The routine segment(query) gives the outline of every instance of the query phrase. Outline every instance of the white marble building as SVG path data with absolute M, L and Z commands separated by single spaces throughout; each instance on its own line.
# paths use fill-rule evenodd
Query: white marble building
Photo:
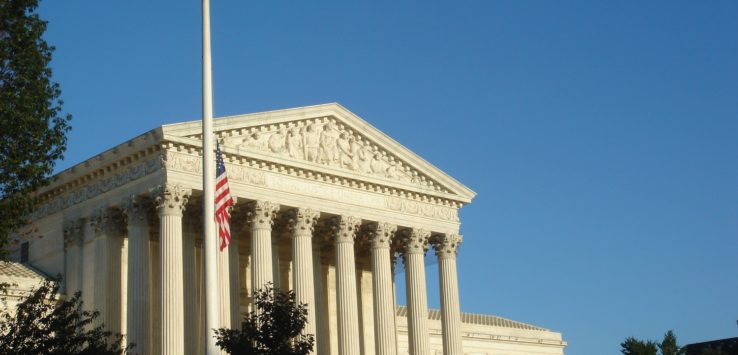
M 222 143 L 232 194 L 238 198 L 232 216 L 234 243 L 218 259 L 222 327 L 238 327 L 242 313 L 249 310 L 251 290 L 268 282 L 295 291 L 299 301 L 309 304 L 308 332 L 316 335 L 316 354 L 562 354 L 566 344 L 560 334 L 535 326 L 491 316 L 461 313 L 456 270 L 457 249 L 460 243 L 458 210 L 473 199 L 474 192 L 336 103 L 222 118 L 215 121 L 215 133 Z M 86 304 L 101 311 L 103 322 L 114 331 L 124 333 L 142 354 L 203 354 L 203 285 L 201 225 L 201 123 L 197 121 L 160 126 L 64 171 L 42 192 L 43 206 L 33 218 L 33 234 L 23 236 L 24 262 L 49 275 L 63 274 L 65 293 L 81 290 Z M 437 256 L 441 290 L 426 289 L 424 254 L 430 248 Z M 397 259 L 403 259 L 406 285 L 395 285 L 393 274 Z M 427 294 L 440 292 L 441 310 L 428 310 Z M 395 287 L 406 287 L 406 307 L 396 307 Z M 466 243 L 473 245 L 475 236 L 469 236 Z

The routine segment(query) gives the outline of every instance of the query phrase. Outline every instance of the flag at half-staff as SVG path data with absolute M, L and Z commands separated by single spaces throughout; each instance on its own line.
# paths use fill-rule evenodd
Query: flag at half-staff
M 231 243 L 230 222 L 230 208 L 233 204 L 233 199 L 230 192 L 227 175 L 221 150 L 219 144 L 216 144 L 216 172 L 215 205 L 215 219 L 217 224 L 220 243 L 219 249 L 222 251 Z

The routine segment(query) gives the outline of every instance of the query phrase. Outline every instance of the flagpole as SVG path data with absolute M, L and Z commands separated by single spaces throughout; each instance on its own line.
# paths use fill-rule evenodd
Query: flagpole
M 214 330 L 220 327 L 219 316 L 219 302 L 217 282 L 217 268 L 216 264 L 217 248 L 215 233 L 215 200 L 214 196 L 215 182 L 215 163 L 213 137 L 212 83 L 211 62 L 210 25 L 210 5 L 209 0 L 202 0 L 202 73 L 203 107 L 202 142 L 203 152 L 202 156 L 203 162 L 203 216 L 204 250 L 205 288 L 205 323 L 206 355 L 219 355 L 219 350 L 215 343 Z

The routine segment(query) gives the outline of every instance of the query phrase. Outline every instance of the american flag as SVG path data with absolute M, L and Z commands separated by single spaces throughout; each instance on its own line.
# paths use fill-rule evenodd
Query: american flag
M 220 250 L 222 251 L 229 245 L 231 240 L 230 227 L 230 214 L 229 207 L 233 205 L 233 201 L 228 184 L 228 180 L 222 155 L 219 144 L 216 144 L 216 168 L 215 217 L 218 227 L 218 232 L 220 239 Z

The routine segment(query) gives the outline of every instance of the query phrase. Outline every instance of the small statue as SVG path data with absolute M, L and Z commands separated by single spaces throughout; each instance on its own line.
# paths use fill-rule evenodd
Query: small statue
M 340 135 L 340 131 L 337 130 L 332 122 L 328 122 L 325 126 L 324 130 L 321 135 L 320 140 L 320 150 L 322 153 L 323 162 L 328 165 L 334 165 L 338 160 L 338 152 L 337 141 Z
M 359 159 L 359 171 L 367 174 L 372 173 L 371 164 L 373 153 L 370 145 L 368 142 L 364 142 L 360 144 Z
M 298 159 L 304 159 L 304 156 L 302 148 L 302 136 L 298 127 L 293 127 L 289 132 L 286 139 L 286 144 L 289 155 L 293 158 Z
M 372 160 L 370 165 L 372 173 L 378 175 L 385 176 L 386 178 L 387 168 L 387 163 L 381 158 L 383 158 L 381 153 L 379 152 L 375 152 L 375 153 Z
M 386 170 L 386 176 L 391 179 L 398 179 L 399 177 L 399 173 L 397 167 L 397 162 L 393 159 L 391 157 L 389 165 Z
M 303 145 L 305 152 L 305 157 L 308 161 L 313 162 L 318 162 L 318 155 L 320 143 L 320 136 L 317 130 L 315 123 L 311 123 L 307 128 L 303 135 L 304 140 Z
M 361 144 L 361 137 L 352 138 L 350 141 L 350 147 L 349 147 L 351 162 L 350 169 L 356 171 L 360 171 L 360 165 L 361 157 L 363 150 Z
M 340 137 L 337 142 L 338 149 L 339 155 L 339 161 L 341 166 L 352 169 L 352 163 L 353 153 L 351 148 L 351 144 L 354 140 L 352 136 L 347 132 L 345 131 L 340 134 Z

